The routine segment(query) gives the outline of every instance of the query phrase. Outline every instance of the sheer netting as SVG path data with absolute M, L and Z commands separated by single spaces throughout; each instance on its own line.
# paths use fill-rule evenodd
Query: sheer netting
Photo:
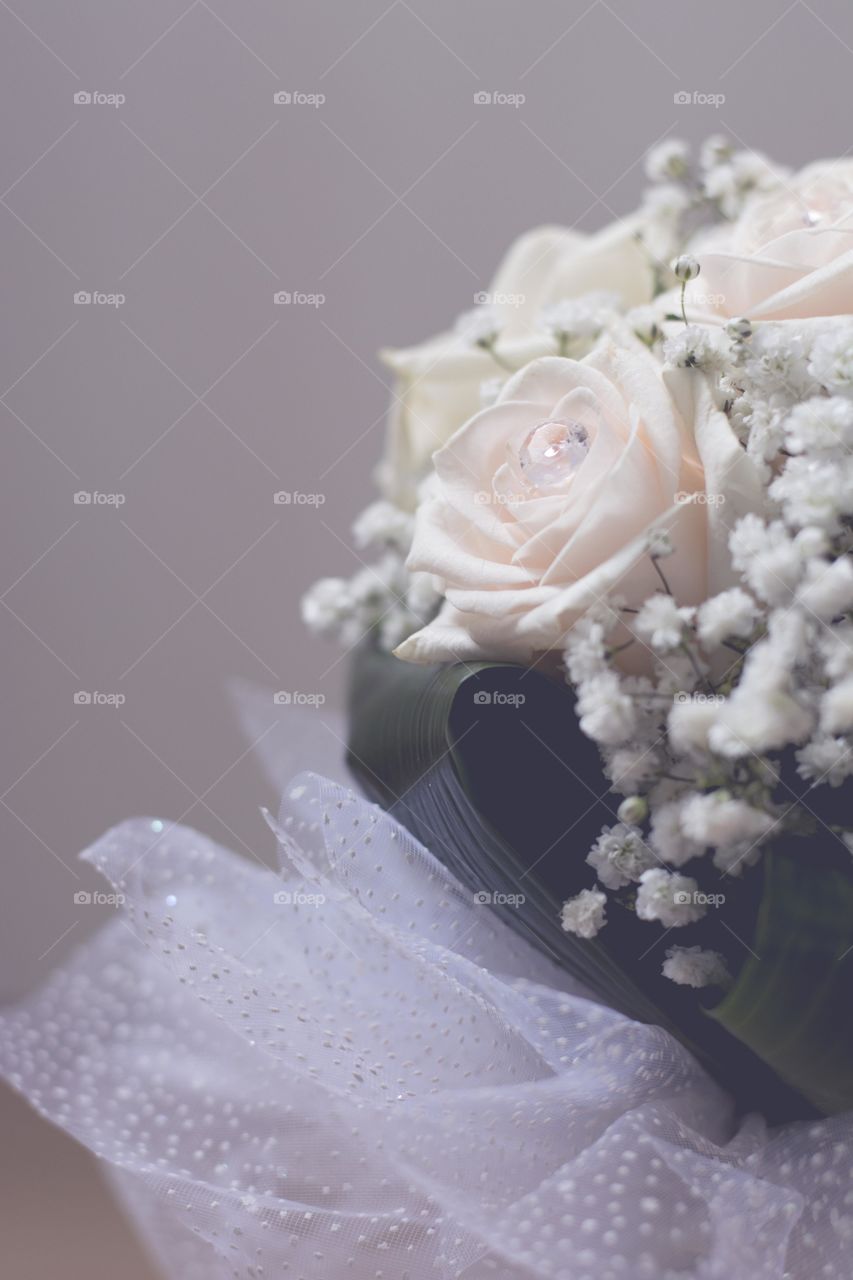
M 457 884 L 433 857 L 382 811 L 325 777 L 302 773 L 288 786 L 278 823 L 280 872 L 232 853 L 192 830 L 139 819 L 116 827 L 84 854 L 125 898 L 122 910 L 38 995 L 0 1021 L 0 1070 L 45 1114 L 109 1164 L 118 1190 L 166 1275 L 177 1280 L 289 1277 L 305 1280 L 483 1280 L 550 1277 L 560 1280 L 825 1280 L 849 1278 L 853 1223 L 850 1118 L 769 1130 L 757 1116 L 735 1124 L 729 1100 L 679 1045 L 660 1029 L 637 1024 L 597 1004 Z

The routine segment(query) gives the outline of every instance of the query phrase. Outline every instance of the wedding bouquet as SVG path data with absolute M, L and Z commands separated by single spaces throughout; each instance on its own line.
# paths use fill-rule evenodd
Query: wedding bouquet
M 692 165 L 686 147 L 670 141 L 648 157 L 651 186 L 637 214 L 593 237 L 551 227 L 525 235 L 452 333 L 386 357 L 398 377 L 378 500 L 355 523 L 362 571 L 316 584 L 303 603 L 308 624 L 354 651 L 347 725 L 259 689 L 237 691 L 244 727 L 280 800 L 275 865 L 249 847 L 247 858 L 162 815 L 122 822 L 81 856 L 112 884 L 116 914 L 19 1007 L 0 1012 L 0 1075 L 99 1158 L 162 1268 L 174 1280 L 259 1280 L 264 1277 L 442 1280 L 711 1280 L 841 1280 L 849 1275 L 853 1125 L 853 1110 L 853 781 L 853 244 L 853 161 L 822 162 L 794 175 L 714 138 Z
M 360 782 L 471 889 L 614 1008 L 673 1030 L 740 1099 L 778 1117 L 839 1112 L 853 1107 L 853 526 L 853 161 L 825 161 L 794 173 L 712 137 L 695 160 L 681 142 L 666 141 L 648 156 L 649 188 L 636 214 L 589 238 L 554 226 L 532 231 L 513 245 L 490 287 L 445 335 L 384 357 L 398 378 L 376 501 L 356 521 L 353 538 L 366 563 L 354 578 L 318 581 L 303 601 L 307 625 L 354 648 L 349 760 Z

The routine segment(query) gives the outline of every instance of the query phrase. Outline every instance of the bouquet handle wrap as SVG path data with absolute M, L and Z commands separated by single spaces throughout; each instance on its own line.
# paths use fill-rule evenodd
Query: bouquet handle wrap
M 349 764 L 364 788 L 436 854 L 473 893 L 485 893 L 509 923 L 554 958 L 599 999 L 635 1019 L 662 1026 L 686 1044 L 745 1109 L 757 1108 L 776 1121 L 842 1111 L 853 1107 L 853 1034 L 849 1017 L 848 983 L 853 949 L 853 883 L 840 871 L 826 880 L 806 874 L 795 854 L 781 851 L 736 883 L 724 916 L 713 916 L 698 925 L 709 944 L 722 937 L 744 957 L 726 998 L 677 987 L 660 975 L 663 953 L 673 934 L 622 909 L 596 939 L 578 939 L 559 928 L 559 898 L 589 883 L 592 876 L 584 856 L 602 824 L 613 821 L 615 804 L 593 746 L 580 731 L 570 690 L 538 672 L 509 664 L 476 663 L 426 668 L 408 666 L 369 646 L 356 659 L 351 684 Z

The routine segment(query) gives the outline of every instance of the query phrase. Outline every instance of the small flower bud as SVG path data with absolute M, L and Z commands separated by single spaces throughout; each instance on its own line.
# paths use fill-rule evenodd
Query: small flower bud
M 748 339 L 752 336 L 753 330 L 750 320 L 744 317 L 731 319 L 725 326 L 727 335 L 733 340 L 738 341 L 744 341 Z
M 624 799 L 619 806 L 617 813 L 619 820 L 627 825 L 636 826 L 643 822 L 648 812 L 648 803 L 644 797 L 637 795 L 632 795 Z
M 681 255 L 673 262 L 673 270 L 676 277 L 679 281 L 686 282 L 694 279 L 700 274 L 700 264 L 692 255 Z
M 673 554 L 675 549 L 670 535 L 667 530 L 659 529 L 650 532 L 647 537 L 647 544 L 649 555 L 654 559 L 660 559 L 665 558 Z

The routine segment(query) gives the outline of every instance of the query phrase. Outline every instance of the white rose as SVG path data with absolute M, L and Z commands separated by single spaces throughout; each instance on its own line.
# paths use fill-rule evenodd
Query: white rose
M 620 221 L 592 237 L 557 227 L 543 227 L 520 237 L 510 249 L 485 296 L 501 327 L 497 344 L 502 360 L 517 369 L 534 358 L 555 352 L 554 338 L 536 321 L 542 309 L 592 291 L 610 291 L 620 296 L 626 308 L 651 301 L 653 280 L 647 256 L 636 241 L 637 220 Z M 386 496 L 408 510 L 415 506 L 417 487 L 429 468 L 431 456 L 482 405 L 480 389 L 502 371 L 493 358 L 455 333 L 445 333 L 412 348 L 382 352 L 384 360 L 397 375 L 396 396 L 390 414 L 385 458 L 378 476 Z
M 763 320 L 804 319 L 853 313 L 853 160 L 840 160 L 819 162 L 809 166 L 769 194 L 752 199 L 736 221 L 715 231 L 693 250 L 701 265 L 701 274 L 687 289 L 688 304 L 696 310 Z
M 410 567 L 437 575 L 447 597 L 438 617 L 399 646 L 398 655 L 418 663 L 474 658 L 530 660 L 538 653 L 563 647 L 567 628 L 614 587 L 635 608 L 660 586 L 647 550 L 650 530 L 667 527 L 676 551 L 663 562 L 674 593 L 680 604 L 696 604 L 734 581 L 727 548 L 728 530 L 742 512 L 761 508 L 761 482 L 698 371 L 667 371 L 627 329 L 618 342 L 608 338 L 582 361 L 548 357 L 534 361 L 510 380 L 495 405 L 473 416 L 434 457 L 435 470 L 417 514 Z

